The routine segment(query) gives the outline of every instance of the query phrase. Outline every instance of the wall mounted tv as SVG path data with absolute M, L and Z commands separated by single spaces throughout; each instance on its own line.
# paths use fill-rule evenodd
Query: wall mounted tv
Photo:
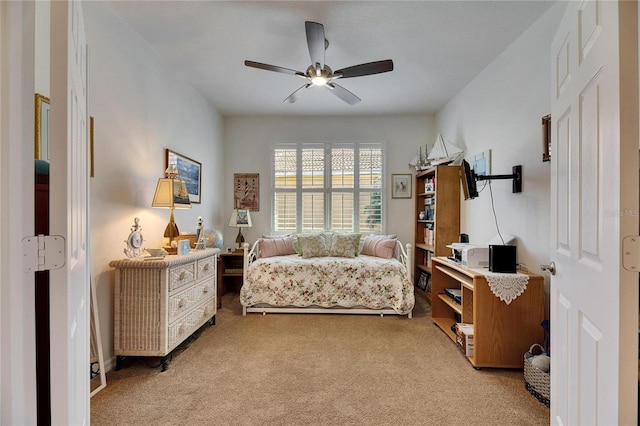
M 461 176 L 465 200 L 473 199 L 478 197 L 477 181 L 508 179 L 513 179 L 512 188 L 512 193 L 517 193 L 522 192 L 522 165 L 517 165 L 512 167 L 512 174 L 508 175 L 476 175 L 470 165 L 466 160 L 463 160 L 463 172 Z

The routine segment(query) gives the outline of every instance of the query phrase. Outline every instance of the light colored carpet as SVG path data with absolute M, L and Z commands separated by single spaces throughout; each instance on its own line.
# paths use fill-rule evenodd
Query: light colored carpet
M 389 316 L 270 314 L 252 314 L 242 317 L 237 293 L 227 293 L 223 298 L 223 308 L 218 311 L 216 325 L 205 329 L 189 347 L 176 353 L 168 371 L 160 373 L 156 358 L 127 359 L 124 369 L 107 373 L 107 387 L 91 399 L 91 421 L 93 425 L 386 425 L 549 425 L 549 410 L 524 389 L 522 370 L 474 369 L 449 338 L 431 322 L 428 304 L 418 297 L 413 319 Z

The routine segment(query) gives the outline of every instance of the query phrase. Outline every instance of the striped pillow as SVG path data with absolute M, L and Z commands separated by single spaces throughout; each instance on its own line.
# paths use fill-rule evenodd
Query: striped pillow
M 269 257 L 287 255 L 292 254 L 296 254 L 294 247 L 293 241 L 293 237 L 289 236 L 286 236 L 281 238 L 263 238 L 259 240 L 260 256 L 264 258 Z
M 364 238 L 363 246 L 361 254 L 366 255 L 374 256 L 382 258 L 389 259 L 393 257 L 395 248 L 397 242 L 397 238 L 387 238 L 387 236 L 379 235 L 370 235 Z

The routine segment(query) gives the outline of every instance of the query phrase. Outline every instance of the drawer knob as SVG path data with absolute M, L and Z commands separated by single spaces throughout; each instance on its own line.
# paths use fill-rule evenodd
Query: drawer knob
M 204 271 L 208 271 L 209 269 L 210 264 L 209 266 L 209 264 L 205 264 L 203 268 Z
M 180 300 L 178 304 L 179 309 L 180 308 L 184 307 L 186 303 L 186 299 L 184 298 L 180 299 Z
M 179 275 L 179 280 L 183 280 L 185 277 L 185 271 L 182 271 Z
M 209 292 L 210 288 L 208 285 L 206 286 L 204 286 L 203 289 L 203 293 L 205 293 L 205 294 Z
M 180 334 L 180 335 L 184 333 L 185 329 L 185 327 L 183 323 L 182 326 L 181 324 L 178 330 L 178 334 Z

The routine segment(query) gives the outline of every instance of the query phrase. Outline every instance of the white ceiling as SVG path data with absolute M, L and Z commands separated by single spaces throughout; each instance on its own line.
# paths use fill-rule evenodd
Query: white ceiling
M 286 2 L 264 1 L 107 1 L 108 5 L 137 32 L 183 77 L 189 81 L 224 115 L 252 115 L 256 114 L 305 115 L 390 114 L 435 113 L 552 5 L 551 1 L 300 1 Z M 282 103 L 285 98 L 305 82 L 296 76 L 244 67 L 245 59 L 302 71 L 310 65 L 304 24 L 306 20 L 322 23 L 330 45 L 326 52 L 326 63 L 334 70 L 362 63 L 386 59 L 394 60 L 394 72 L 341 80 L 340 84 L 363 100 L 354 106 L 348 105 L 323 88 L 308 89 L 296 104 Z

